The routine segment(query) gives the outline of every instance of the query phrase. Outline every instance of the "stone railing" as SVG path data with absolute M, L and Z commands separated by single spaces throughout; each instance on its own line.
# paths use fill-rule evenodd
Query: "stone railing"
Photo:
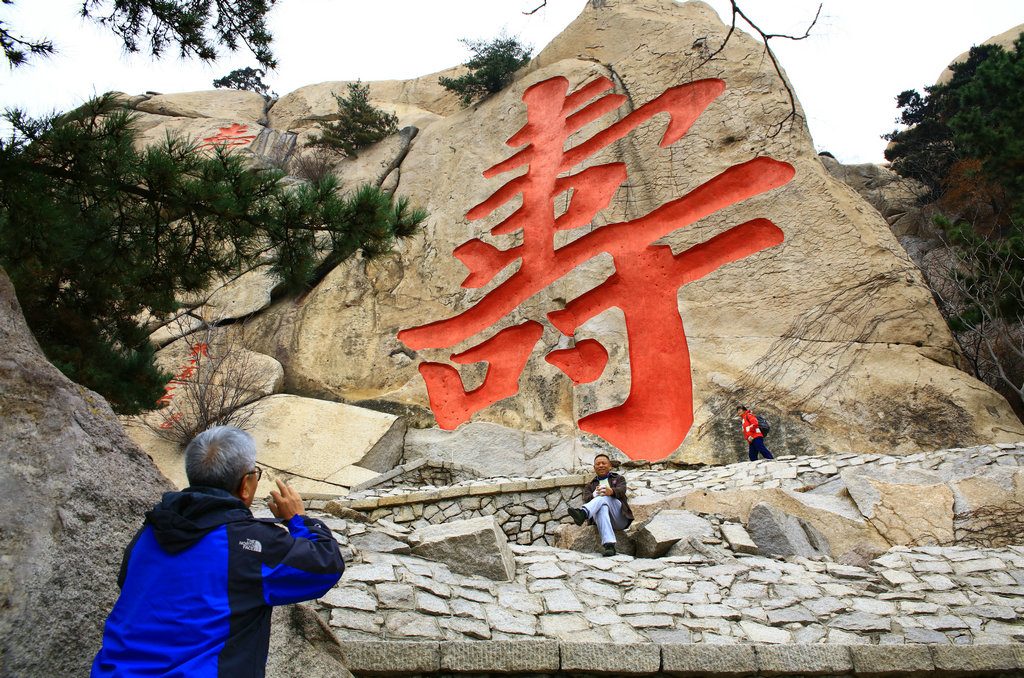
M 554 535 L 559 525 L 572 522 L 567 511 L 569 504 L 579 505 L 582 495 L 582 485 L 590 479 L 589 474 L 541 478 L 472 482 L 446 487 L 363 497 L 353 496 L 336 500 L 328 505 L 356 510 L 365 513 L 374 521 L 385 519 L 399 524 L 412 523 L 411 528 L 442 523 L 456 518 L 461 520 L 493 515 L 511 543 L 554 545 Z
M 384 675 L 521 674 L 538 675 L 590 674 L 624 676 L 812 676 L 855 677 L 879 676 L 906 677 L 927 675 L 939 678 L 950 676 L 1020 676 L 1024 670 L 1024 647 L 1012 645 L 968 646 L 938 645 L 790 645 L 561 642 L 547 639 L 427 642 L 341 641 L 346 666 L 355 676 Z

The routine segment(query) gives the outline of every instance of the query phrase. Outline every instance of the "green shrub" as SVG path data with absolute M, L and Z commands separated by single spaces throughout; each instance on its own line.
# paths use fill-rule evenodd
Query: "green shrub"
M 460 95 L 461 102 L 467 106 L 475 99 L 481 99 L 499 91 L 511 83 L 514 73 L 530 61 L 531 46 L 520 43 L 516 37 L 507 37 L 503 35 L 491 41 L 473 41 L 465 39 L 461 40 L 473 53 L 473 57 L 464 64 L 471 72 L 457 78 L 440 77 L 438 81 L 445 89 Z
M 357 83 L 348 84 L 348 96 L 344 97 L 334 94 L 338 104 L 338 121 L 322 123 L 321 133 L 309 141 L 305 145 L 340 150 L 346 157 L 357 158 L 357 149 L 367 146 L 397 132 L 397 116 L 380 110 L 368 102 L 369 86 Z
M 276 98 L 277 94 L 271 90 L 262 79 L 267 73 L 262 69 L 254 69 L 250 67 L 234 70 L 227 75 L 213 81 L 213 87 L 255 92 L 266 97 Z

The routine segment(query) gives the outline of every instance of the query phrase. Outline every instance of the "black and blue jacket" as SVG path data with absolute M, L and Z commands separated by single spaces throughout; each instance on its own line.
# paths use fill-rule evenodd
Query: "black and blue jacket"
M 103 644 L 92 666 L 92 677 L 174 676 L 198 678 L 222 676 L 241 677 L 264 677 L 269 642 L 271 607 L 319 598 L 337 584 L 345 565 L 330 530 L 318 520 L 298 515 L 286 522 L 287 531 L 270 521 L 256 520 L 242 501 L 225 491 L 206 487 L 194 487 L 164 494 L 162 502 L 146 514 L 145 524 L 126 549 L 117 581 L 122 591 L 104 627 Z

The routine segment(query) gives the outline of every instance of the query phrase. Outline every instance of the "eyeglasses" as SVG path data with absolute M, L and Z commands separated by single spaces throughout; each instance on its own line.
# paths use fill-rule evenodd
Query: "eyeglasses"
M 249 475 L 256 474 L 258 483 L 262 476 L 263 470 L 261 467 L 256 466 L 253 471 L 246 473 L 244 477 L 248 477 Z

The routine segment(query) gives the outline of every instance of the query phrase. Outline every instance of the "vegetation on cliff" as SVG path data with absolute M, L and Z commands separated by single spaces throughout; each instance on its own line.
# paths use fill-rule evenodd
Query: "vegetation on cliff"
M 231 89 L 254 92 L 266 97 L 276 98 L 277 96 L 262 79 L 267 73 L 262 69 L 247 67 L 234 70 L 222 78 L 214 79 L 212 83 L 215 88 Z
M 159 316 L 179 310 L 182 295 L 201 293 L 216 279 L 230 278 L 258 265 L 269 264 L 285 290 L 300 290 L 330 267 L 359 251 L 369 258 L 388 252 L 395 239 L 410 236 L 427 214 L 371 186 L 343 196 L 333 175 L 288 189 L 278 173 L 260 173 L 246 167 L 242 158 L 221 146 L 203 147 L 170 137 L 160 146 L 137 151 L 131 113 L 110 96 L 103 96 L 66 115 L 36 121 L 14 111 L 6 116 L 17 134 L 0 143 L 0 262 L 14 283 L 27 320 L 49 359 L 73 380 L 103 394 L 118 412 L 131 413 L 153 408 L 170 376 L 155 367 L 147 328 L 138 320 L 147 310 Z
M 369 85 L 362 85 L 357 82 L 348 84 L 348 94 L 344 97 L 334 94 L 338 107 L 338 120 L 331 122 L 320 123 L 320 132 L 307 141 L 307 146 L 331 149 L 339 151 L 347 157 L 356 158 L 358 149 L 376 142 L 397 131 L 397 116 L 378 109 L 369 102 Z
M 499 91 L 511 83 L 516 71 L 526 65 L 530 60 L 532 47 L 520 43 L 516 37 L 500 36 L 490 41 L 475 41 L 466 39 L 460 40 L 473 54 L 472 58 L 463 64 L 470 72 L 456 78 L 439 77 L 438 81 L 445 89 L 460 95 L 461 102 L 467 106 L 475 100 L 484 98 Z
M 1024 412 L 1024 197 L 1024 33 L 1009 52 L 996 44 L 973 47 L 966 61 L 951 65 L 952 77 L 948 82 L 925 88 L 926 95 L 907 89 L 896 98 L 905 128 L 884 136 L 892 142 L 885 155 L 896 172 L 924 183 L 928 190 L 921 201 L 934 204 L 944 213 L 935 219 L 948 245 L 926 272 L 940 308 L 960 345 L 970 371 L 1006 395 L 1020 415 Z

